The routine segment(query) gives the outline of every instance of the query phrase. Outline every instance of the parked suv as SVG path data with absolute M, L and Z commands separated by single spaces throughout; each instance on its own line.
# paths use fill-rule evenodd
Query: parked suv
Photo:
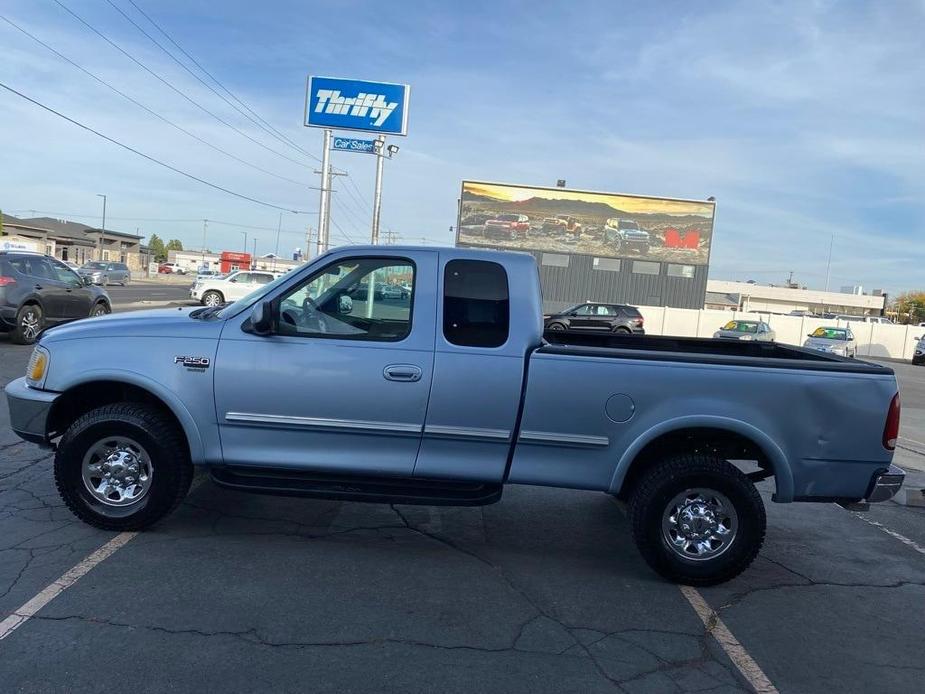
M 499 236 L 513 240 L 527 237 L 530 227 L 529 219 L 526 215 L 520 214 L 501 214 L 484 222 L 483 232 L 486 237 L 491 236 Z
M 916 341 L 916 345 L 914 349 L 914 353 L 912 359 L 912 365 L 920 365 L 925 364 L 925 335 L 914 338 Z
M 611 218 L 606 221 L 604 229 L 604 241 L 615 246 L 616 250 L 625 251 L 636 251 L 644 255 L 649 253 L 651 238 L 649 233 L 641 228 L 637 222 L 631 219 Z
M 105 289 L 93 285 L 89 278 L 83 278 L 62 262 L 52 257 L 39 254 L 16 251 L 0 251 L 0 331 L 9 332 L 13 342 L 20 344 L 32 344 L 46 326 L 81 318 L 111 313 L 111 303 Z
M 93 284 L 105 286 L 112 283 L 118 283 L 123 286 L 127 285 L 130 279 L 130 271 L 125 263 L 117 262 L 95 261 L 84 264 L 78 271 L 81 277 L 87 277 L 91 280 Z
M 637 308 L 629 305 L 587 303 L 574 306 L 562 312 L 545 317 L 545 330 L 556 331 L 608 332 L 620 334 L 645 334 L 643 317 Z
M 198 301 L 206 306 L 218 306 L 224 303 L 240 299 L 259 287 L 273 281 L 280 273 L 274 273 L 266 271 L 237 271 L 225 277 L 219 278 L 198 278 L 190 290 L 190 298 Z

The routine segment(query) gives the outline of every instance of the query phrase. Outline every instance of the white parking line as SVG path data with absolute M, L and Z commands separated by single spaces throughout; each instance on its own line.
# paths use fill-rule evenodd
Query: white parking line
M 925 547 L 917 543 L 913 540 L 904 536 L 899 533 L 888 528 L 879 522 L 872 520 L 857 512 L 851 512 L 854 516 L 868 524 L 873 526 L 890 536 L 896 539 L 921 554 L 925 555 Z
M 901 442 L 906 442 L 914 444 L 925 447 L 925 443 L 912 439 L 902 435 L 901 434 L 899 438 Z
M 136 536 L 138 532 L 123 532 L 118 535 L 89 555 L 75 566 L 45 588 L 31 599 L 0 622 L 0 640 L 4 639 L 33 616 L 66 589 L 72 585 L 91 570 Z
M 761 694 L 777 694 L 778 691 L 740 642 L 735 638 L 718 615 L 706 602 L 700 593 L 693 587 L 681 585 L 679 589 L 702 621 L 707 632 L 711 634 L 752 687 Z

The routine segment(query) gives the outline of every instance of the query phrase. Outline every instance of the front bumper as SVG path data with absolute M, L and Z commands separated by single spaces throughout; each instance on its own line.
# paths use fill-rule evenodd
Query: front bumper
M 24 440 L 44 446 L 48 445 L 47 431 L 48 417 L 54 402 L 61 395 L 59 393 L 34 389 L 27 385 L 25 377 L 21 377 L 7 384 L 5 389 L 10 415 L 10 425 L 14 432 Z
M 870 490 L 867 495 L 866 501 L 871 502 L 880 502 L 889 500 L 897 494 L 902 486 L 905 476 L 904 470 L 894 465 L 890 465 L 889 469 L 885 472 L 877 474 L 873 477 Z

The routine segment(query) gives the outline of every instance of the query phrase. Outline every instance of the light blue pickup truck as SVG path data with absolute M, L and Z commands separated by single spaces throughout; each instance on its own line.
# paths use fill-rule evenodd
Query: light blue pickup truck
M 53 328 L 41 335 L 24 377 L 6 386 L 13 430 L 26 440 L 56 447 L 54 474 L 63 500 L 80 519 L 104 529 L 144 529 L 169 514 L 187 493 L 195 465 L 207 467 L 215 483 L 238 490 L 376 502 L 475 505 L 497 502 L 506 483 L 604 491 L 626 502 L 636 543 L 646 561 L 665 578 L 697 585 L 724 581 L 744 570 L 759 552 L 765 533 L 765 511 L 754 482 L 774 477 L 774 502 L 817 501 L 860 505 L 893 497 L 905 475 L 891 464 L 899 423 L 898 385 L 890 368 L 774 343 L 631 336 L 549 334 L 544 340 L 539 276 L 532 256 L 519 253 L 371 245 L 336 249 L 227 306 L 116 314 Z M 374 291 L 394 284 L 405 292 Z

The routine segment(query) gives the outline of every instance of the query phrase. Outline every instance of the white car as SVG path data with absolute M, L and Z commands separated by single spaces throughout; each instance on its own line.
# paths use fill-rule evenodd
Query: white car
M 238 271 L 221 278 L 198 278 L 190 290 L 190 298 L 199 302 L 205 306 L 213 307 L 237 300 L 242 298 L 259 287 L 272 281 L 278 277 L 279 273 L 260 271 Z

